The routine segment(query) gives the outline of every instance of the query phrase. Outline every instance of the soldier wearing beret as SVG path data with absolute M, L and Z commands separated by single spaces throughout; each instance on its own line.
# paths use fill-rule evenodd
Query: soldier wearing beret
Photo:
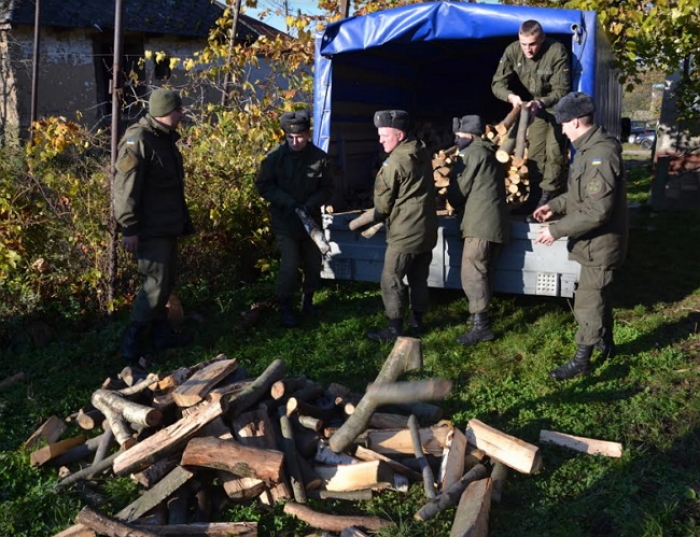
M 374 192 L 374 221 L 385 222 L 387 246 L 381 278 L 382 297 L 389 326 L 381 331 L 368 333 L 368 338 L 377 341 L 392 341 L 403 334 L 403 320 L 407 290 L 412 311 L 410 326 L 417 333 L 423 332 L 423 317 L 428 308 L 429 302 L 427 282 L 433 249 L 437 241 L 437 217 L 434 186 L 430 156 L 422 143 L 408 134 L 409 120 L 407 112 L 400 110 L 376 111 L 373 124 L 378 128 L 379 141 L 388 157 L 383 163 L 376 177 Z M 409 284 L 404 284 L 404 277 Z
M 509 102 L 513 107 L 527 106 L 533 119 L 528 129 L 528 167 L 532 192 L 531 199 L 523 206 L 528 209 L 544 204 L 563 190 L 566 165 L 566 140 L 552 113 L 552 107 L 571 90 L 569 56 L 562 43 L 547 38 L 540 23 L 533 19 L 522 23 L 519 30 L 519 40 L 509 45 L 504 52 L 492 81 L 492 92 L 498 99 Z M 528 221 L 535 222 L 530 214 Z M 537 189 L 542 191 L 537 197 Z
M 184 194 L 184 169 L 181 155 L 176 144 L 179 138 L 177 129 L 184 115 L 180 96 L 177 92 L 162 88 L 154 91 L 149 98 L 149 112 L 136 124 L 128 128 L 119 144 L 113 192 L 113 205 L 114 215 L 123 235 L 122 245 L 128 252 L 135 254 L 142 283 L 133 304 L 130 322 L 122 342 L 121 355 L 136 364 L 141 356 L 140 341 L 150 324 L 154 350 L 160 350 L 190 343 L 188 335 L 174 332 L 167 320 L 166 305 L 176 283 L 178 238 L 194 232 Z
M 289 328 L 299 325 L 293 306 L 293 298 L 299 287 L 299 269 L 303 270 L 301 314 L 306 315 L 319 314 L 318 308 L 313 305 L 313 298 L 321 283 L 322 254 L 306 232 L 295 209 L 304 209 L 320 226 L 321 222 L 321 206 L 330 200 L 334 186 L 328 155 L 311 142 L 310 117 L 306 110 L 284 113 L 281 117 L 281 126 L 285 133 L 285 142 L 265 156 L 261 164 L 255 182 L 260 195 L 270 203 L 272 227 L 281 253 L 281 264 L 278 276 L 277 293 L 279 299 L 282 325 Z
M 455 143 L 459 147 L 458 157 L 451 172 L 447 196 L 449 203 L 462 214 L 460 229 L 464 240 L 461 264 L 461 283 L 468 300 L 472 323 L 470 330 L 457 338 L 457 342 L 465 346 L 473 345 L 479 342 L 492 340 L 495 336 L 491 328 L 488 312 L 491 295 L 493 269 L 502 245 L 509 240 L 509 226 L 505 196 L 505 172 L 502 164 L 498 162 L 495 155 L 496 147 L 491 141 L 482 139 L 484 130 L 481 118 L 475 114 L 453 119 L 453 130 L 456 136 Z
M 563 217 L 540 229 L 536 242 L 550 245 L 559 238 L 567 235 L 570 258 L 581 264 L 581 274 L 574 301 L 574 314 L 579 327 L 575 337 L 577 349 L 571 360 L 549 373 L 555 380 L 563 380 L 589 372 L 592 353 L 596 347 L 604 358 L 614 355 L 613 320 L 610 294 L 614 273 L 624 262 L 627 250 L 628 220 L 625 172 L 619 142 L 593 123 L 594 103 L 590 96 L 581 92 L 574 92 L 565 96 L 554 108 L 556 119 L 562 126 L 564 134 L 570 139 L 576 151 L 570 174 L 567 192 L 535 210 L 534 216 L 538 222 L 547 222 L 557 213 Z

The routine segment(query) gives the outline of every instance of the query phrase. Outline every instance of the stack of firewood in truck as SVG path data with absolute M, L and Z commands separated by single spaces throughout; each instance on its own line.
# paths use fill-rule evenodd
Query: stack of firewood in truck
M 512 110 L 501 122 L 494 126 L 487 124 L 484 135 L 498 146 L 495 158 L 504 165 L 506 175 L 505 179 L 506 201 L 510 207 L 516 207 L 528 199 L 529 193 L 529 178 L 527 164 L 526 136 L 529 119 L 528 109 L 521 110 L 519 107 Z M 457 152 L 457 145 L 435 152 L 432 156 L 432 167 L 436 190 L 440 199 L 444 201 L 449 183 L 450 174 Z M 451 215 L 454 211 L 445 200 L 445 207 Z
M 76 517 L 75 524 L 54 537 L 186 535 L 208 536 L 259 535 L 256 521 L 211 522 L 229 503 L 257 500 L 266 505 L 285 501 L 284 513 L 324 532 L 359 537 L 394 524 L 382 517 L 366 515 L 358 505 L 357 515 L 331 513 L 323 499 L 362 501 L 388 490 L 406 493 L 412 481 L 422 484 L 425 500 L 413 517 L 422 522 L 444 514 L 449 507 L 457 506 L 450 536 L 487 536 L 491 501 L 499 502 L 509 468 L 528 475 L 542 468 L 539 448 L 472 418 L 464 431 L 442 418 L 442 408 L 434 403 L 449 395 L 452 382 L 442 379 L 398 381 L 404 373 L 422 368 L 421 340 L 401 336 L 376 377 L 363 394 L 338 384 L 322 385 L 303 376 L 287 377 L 283 361 L 274 360 L 260 376 L 253 378 L 233 359 L 220 355 L 211 360 L 161 375 L 125 368 L 117 379 L 109 379 L 93 393 L 90 403 L 67 419 L 83 428 L 83 434 L 60 440 L 67 427 L 64 421 L 52 416 L 27 442 L 33 465 L 60 468 L 56 491 L 78 489 L 87 504 Z M 106 499 L 102 487 L 109 476 L 129 476 L 140 486 L 140 497 L 110 516 L 100 510 Z M 539 441 L 553 442 L 584 452 L 621 456 L 622 445 L 542 430 Z

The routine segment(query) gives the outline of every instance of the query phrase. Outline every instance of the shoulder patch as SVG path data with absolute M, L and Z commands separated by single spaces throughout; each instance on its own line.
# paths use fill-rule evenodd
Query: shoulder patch
M 134 139 L 128 139 L 125 141 L 126 145 L 134 145 L 136 144 L 136 140 Z
M 388 166 L 388 159 L 384 161 L 383 160 L 382 166 Z
M 589 181 L 586 187 L 587 192 L 591 197 L 595 197 L 595 195 L 600 193 L 603 188 L 603 183 L 602 179 L 598 177 L 595 177 Z
M 598 166 L 602 164 L 602 159 L 598 158 L 595 158 L 591 160 L 591 164 L 594 166 Z

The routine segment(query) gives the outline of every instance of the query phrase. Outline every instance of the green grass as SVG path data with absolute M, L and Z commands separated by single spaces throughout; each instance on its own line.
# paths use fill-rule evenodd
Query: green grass
M 490 536 L 557 537 L 683 537 L 700 535 L 700 334 L 700 285 L 699 266 L 700 216 L 697 212 L 651 214 L 645 207 L 650 171 L 648 161 L 630 162 L 630 199 L 642 205 L 633 215 L 628 261 L 615 282 L 616 357 L 603 363 L 596 354 L 592 375 L 563 383 L 551 382 L 546 373 L 573 355 L 576 326 L 566 299 L 496 295 L 492 312 L 497 341 L 464 350 L 453 341 L 464 329 L 468 306 L 460 291 L 433 290 L 432 310 L 426 318 L 431 331 L 423 338 L 424 369 L 411 378 L 444 377 L 454 381 L 453 392 L 442 405 L 447 416 L 462 429 L 472 417 L 536 445 L 542 428 L 624 444 L 622 459 L 596 457 L 545 444 L 540 447 L 545 467 L 536 476 L 510 472 L 501 503 L 491 505 Z M 83 489 L 55 494 L 51 488 L 58 479 L 56 468 L 32 469 L 21 443 L 52 414 L 64 417 L 87 403 L 93 390 L 123 367 L 115 354 L 127 312 L 121 312 L 113 323 L 94 323 L 76 332 L 74 325 L 51 319 L 57 337 L 45 345 L 16 345 L 1 352 L 0 379 L 24 370 L 30 382 L 14 384 L 0 393 L 0 535 L 47 536 L 67 527 L 87 500 Z M 273 282 L 268 278 L 255 285 L 233 288 L 212 298 L 205 290 L 185 287 L 182 291 L 188 329 L 196 334 L 195 346 L 155 356 L 158 370 L 165 371 L 206 360 L 221 352 L 236 359 L 253 374 L 259 374 L 273 359 L 282 358 L 289 376 L 303 375 L 322 383 L 339 382 L 359 391 L 372 381 L 391 349 L 391 344 L 377 344 L 364 338 L 366 332 L 383 325 L 379 285 L 329 281 L 317 299 L 325 315 L 290 331 L 279 327 L 277 310 L 266 309 L 258 324 L 246 332 L 237 329 L 242 309 L 273 294 Z M 340 514 L 374 514 L 396 521 L 397 527 L 382 536 L 448 536 L 454 508 L 425 524 L 414 522 L 413 515 L 424 502 L 422 484 L 414 484 L 408 495 L 385 491 L 367 503 L 311 502 L 313 508 Z M 311 530 L 283 515 L 280 504 L 271 509 L 250 504 L 230 506 L 218 513 L 218 520 L 258 520 L 261 535 L 306 535 Z M 116 512 L 138 496 L 138 489 L 126 479 L 103 478 L 98 484 L 107 501 L 101 508 L 108 513 Z M 80 432 L 70 428 L 65 437 Z

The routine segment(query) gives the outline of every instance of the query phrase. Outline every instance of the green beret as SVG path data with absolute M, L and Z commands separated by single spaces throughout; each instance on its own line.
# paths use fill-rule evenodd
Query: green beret
M 484 133 L 484 129 L 481 117 L 477 115 L 466 115 L 461 118 L 453 117 L 453 133 L 465 133 L 480 136 Z
M 377 111 L 374 116 L 374 127 L 381 128 L 389 127 L 404 131 L 408 130 L 409 122 L 409 116 L 407 112 L 402 110 L 386 110 L 382 111 Z
M 309 112 L 305 110 L 301 110 L 299 111 L 287 112 L 281 115 L 280 122 L 281 126 L 285 133 L 301 133 L 310 130 L 310 119 Z
M 168 115 L 172 112 L 182 107 L 182 101 L 180 96 L 177 91 L 161 88 L 159 88 L 152 92 L 149 100 L 149 112 L 152 117 L 163 117 Z
M 573 119 L 593 114 L 595 107 L 593 100 L 588 94 L 581 92 L 571 92 L 563 97 L 553 108 L 555 118 L 558 123 L 562 123 L 570 121 Z

